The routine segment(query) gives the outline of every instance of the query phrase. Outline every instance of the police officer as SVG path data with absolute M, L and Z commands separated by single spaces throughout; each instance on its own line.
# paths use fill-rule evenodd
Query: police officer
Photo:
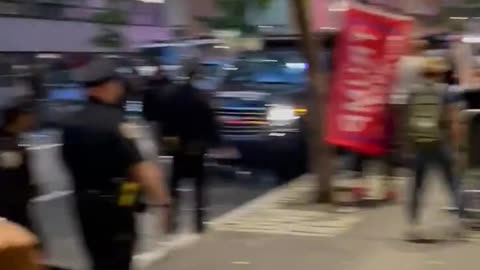
M 197 62 L 194 59 L 186 64 L 185 69 L 185 73 L 188 79 L 186 83 L 177 87 L 173 94 L 169 97 L 168 104 L 172 117 L 162 118 L 168 120 L 159 124 L 163 127 L 168 127 L 164 130 L 166 138 L 165 143 L 170 153 L 173 155 L 173 169 L 170 186 L 170 190 L 174 208 L 171 213 L 174 214 L 180 199 L 180 194 L 178 190 L 181 179 L 186 178 L 192 178 L 194 181 L 195 203 L 195 228 L 198 233 L 204 232 L 205 228 L 204 223 L 206 211 L 206 201 L 205 192 L 206 182 L 204 168 L 204 156 L 207 148 L 219 141 L 218 128 L 212 109 L 205 95 L 191 84 L 195 80 L 197 68 Z M 171 230 L 176 230 L 176 225 L 175 220 L 172 216 L 171 221 Z
M 106 59 L 97 58 L 93 60 L 87 65 L 74 71 L 74 78 L 84 83 L 88 91 L 89 101 L 83 110 L 74 115 L 65 127 L 63 137 L 64 142 L 63 151 L 63 157 L 73 179 L 76 203 L 81 227 L 87 249 L 90 255 L 95 270 L 129 270 L 136 236 L 135 232 L 134 215 L 139 189 L 146 194 L 151 204 L 165 209 L 169 208 L 169 197 L 163 185 L 161 173 L 157 166 L 143 157 L 136 146 L 135 140 L 138 136 L 135 127 L 125 122 L 123 117 L 122 104 L 126 94 L 122 80 L 115 72 L 113 63 Z
M 26 147 L 20 144 L 20 135 L 33 127 L 33 122 L 32 103 L 28 99 L 20 98 L 15 98 L 7 102 L 7 106 L 3 112 L 3 124 L 0 125 L 0 216 L 19 224 L 33 231 L 31 220 L 28 213 L 28 204 L 34 195 L 36 189 L 32 181 L 30 171 L 28 165 L 28 155 Z

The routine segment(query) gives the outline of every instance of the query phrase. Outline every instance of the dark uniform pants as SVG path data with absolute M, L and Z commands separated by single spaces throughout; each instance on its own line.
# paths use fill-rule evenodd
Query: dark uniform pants
M 1 217 L 5 218 L 26 228 L 33 232 L 33 228 L 31 220 L 29 216 L 28 209 L 28 202 L 19 202 L 21 203 L 11 204 L 3 204 L 3 202 L 0 206 L 0 217 Z
M 173 215 L 178 214 L 178 206 L 180 198 L 180 194 L 178 190 L 181 178 L 191 178 L 194 180 L 195 206 L 195 217 L 194 221 L 197 232 L 204 232 L 204 227 L 205 207 L 206 203 L 204 191 L 205 183 L 203 160 L 203 155 L 197 155 L 193 156 L 185 155 L 175 155 L 174 158 L 173 169 L 170 186 L 171 196 L 173 200 Z M 172 218 L 173 225 L 172 226 L 172 230 L 176 229 L 175 219 Z
M 130 270 L 135 241 L 135 233 L 134 214 L 132 210 L 118 207 L 112 202 L 108 202 L 89 198 L 82 198 L 82 196 L 77 196 L 77 205 L 81 229 L 83 233 L 85 244 L 91 258 L 94 270 Z

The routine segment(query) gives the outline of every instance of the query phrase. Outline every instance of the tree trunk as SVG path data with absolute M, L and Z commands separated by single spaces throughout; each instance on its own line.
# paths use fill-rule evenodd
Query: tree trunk
M 306 0 L 291 0 L 295 7 L 296 15 L 302 38 L 302 42 L 305 55 L 309 65 L 309 77 L 310 81 L 309 92 L 308 117 L 309 151 L 310 171 L 317 177 L 318 184 L 317 201 L 323 203 L 331 202 L 331 185 L 330 181 L 332 172 L 331 149 L 324 141 L 324 124 L 322 119 L 324 114 L 327 95 L 326 74 L 322 74 L 319 64 L 318 57 L 321 49 L 316 46 L 310 29 L 310 25 L 308 19 Z

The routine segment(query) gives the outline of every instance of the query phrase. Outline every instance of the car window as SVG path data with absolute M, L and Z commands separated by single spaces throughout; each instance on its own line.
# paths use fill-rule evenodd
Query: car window
M 52 69 L 47 72 L 45 82 L 45 86 L 47 89 L 47 98 L 50 100 L 57 100 L 78 101 L 82 101 L 86 100 L 86 95 L 84 87 L 81 84 L 74 82 L 69 71 L 65 69 Z
M 218 75 L 221 66 L 217 63 L 204 63 L 200 65 L 198 72 L 198 76 L 202 77 L 203 78 L 210 77 L 214 77 Z
M 181 63 L 182 56 L 181 49 L 181 48 L 173 46 L 172 47 L 168 46 L 163 47 L 146 48 L 142 50 L 143 53 L 150 57 L 152 57 L 159 63 L 163 65 L 177 65 Z
M 70 73 L 66 70 L 52 70 L 46 74 L 46 84 L 51 85 L 62 85 L 69 84 L 73 82 L 71 78 Z
M 256 83 L 267 83 L 290 84 L 302 84 L 306 82 L 306 75 L 307 65 L 299 53 L 275 53 L 249 54 L 241 56 L 230 73 L 227 80 L 233 82 Z

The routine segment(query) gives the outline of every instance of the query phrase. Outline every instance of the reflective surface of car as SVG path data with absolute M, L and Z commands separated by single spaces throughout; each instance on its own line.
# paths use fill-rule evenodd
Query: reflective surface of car
M 61 65 L 51 67 L 47 72 L 44 79 L 43 86 L 46 90 L 46 98 L 40 101 L 40 122 L 43 127 L 56 128 L 61 127 L 70 114 L 81 109 L 87 97 L 83 86 L 75 82 L 74 82 L 68 69 Z
M 219 60 L 209 60 L 203 61 L 199 64 L 199 68 L 197 72 L 196 79 L 194 82 L 194 86 L 199 90 L 212 91 L 218 90 L 224 81 L 228 73 L 228 71 L 232 66 L 231 64 L 233 61 L 229 59 L 221 59 Z
M 303 117 L 306 113 L 305 101 L 306 103 L 307 66 L 300 52 L 292 51 L 276 51 L 252 53 L 246 53 L 240 56 L 239 60 L 233 65 L 214 101 L 217 116 L 222 126 L 221 133 L 226 146 L 230 149 L 236 149 L 228 153 L 238 153 L 238 155 L 232 154 L 232 158 L 240 157 L 241 163 L 251 167 L 269 168 L 275 170 L 280 177 L 287 178 L 297 175 L 305 169 L 306 158 L 305 143 L 305 126 Z
M 40 120 L 43 127 L 52 128 L 56 128 L 61 127 L 69 115 L 74 112 L 81 109 L 87 100 L 85 88 L 80 84 L 74 81 L 72 74 L 73 69 L 60 60 L 58 63 L 50 65 L 44 72 L 43 86 L 45 89 L 46 94 L 45 98 L 40 101 Z M 138 118 L 142 112 L 141 96 L 144 85 L 142 76 L 138 73 L 136 63 L 129 58 L 123 57 L 110 57 L 117 65 L 117 72 L 121 74 L 127 84 L 128 97 L 125 103 L 125 108 L 128 117 Z

